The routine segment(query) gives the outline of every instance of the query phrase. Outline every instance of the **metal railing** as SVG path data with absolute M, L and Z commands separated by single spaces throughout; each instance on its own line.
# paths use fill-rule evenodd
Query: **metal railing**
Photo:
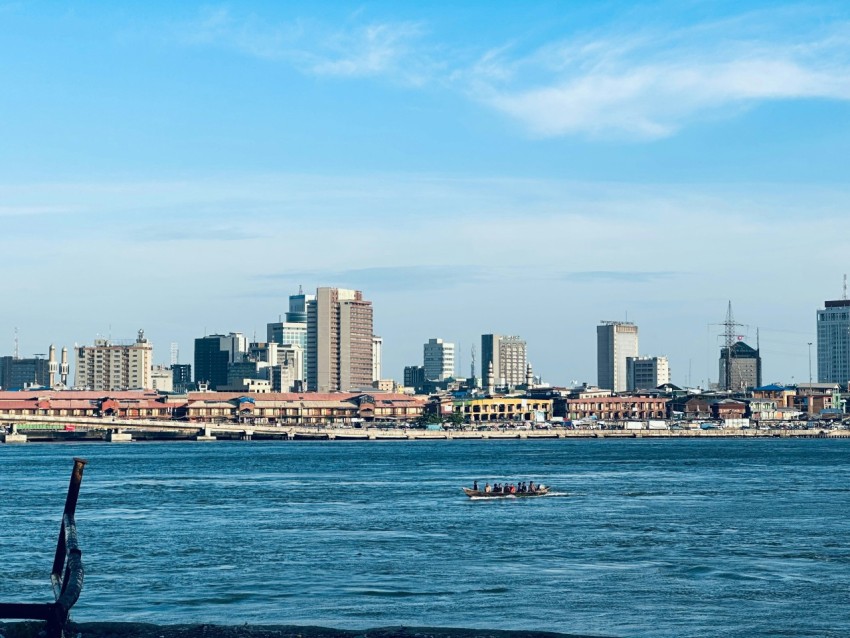
M 61 638 L 71 609 L 80 596 L 83 585 L 84 572 L 75 521 L 75 513 L 84 467 L 87 461 L 79 458 L 74 458 L 74 463 L 62 518 L 61 526 L 50 578 L 53 586 L 55 603 L 0 603 L 0 618 L 10 619 L 46 620 L 48 638 Z

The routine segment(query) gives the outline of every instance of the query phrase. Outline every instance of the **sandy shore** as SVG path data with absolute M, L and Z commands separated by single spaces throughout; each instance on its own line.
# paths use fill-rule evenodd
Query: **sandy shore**
M 319 627 L 247 625 L 160 625 L 137 623 L 70 623 L 65 632 L 66 638 L 592 638 L 587 636 L 548 632 L 522 631 L 507 631 L 484 629 L 402 627 L 388 627 L 363 630 L 342 630 Z M 43 627 L 43 623 L 33 622 L 0 623 L 0 638 L 36 638 Z

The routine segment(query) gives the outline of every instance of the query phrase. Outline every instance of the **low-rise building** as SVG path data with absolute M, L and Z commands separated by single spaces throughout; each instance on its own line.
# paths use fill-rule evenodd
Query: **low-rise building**
M 747 409 L 746 403 L 732 399 L 723 399 L 710 404 L 712 418 L 723 420 L 743 419 Z
M 500 397 L 496 396 L 453 400 L 452 405 L 452 411 L 463 416 L 465 420 L 471 423 L 488 422 L 515 421 L 544 422 L 551 419 L 553 401 L 549 399 L 530 399 L 522 397 Z
M 632 395 L 630 396 L 599 396 L 584 398 L 569 398 L 565 400 L 565 417 L 574 420 L 591 419 L 604 420 L 634 420 L 661 419 L 666 416 L 667 399 L 663 397 L 644 395 Z

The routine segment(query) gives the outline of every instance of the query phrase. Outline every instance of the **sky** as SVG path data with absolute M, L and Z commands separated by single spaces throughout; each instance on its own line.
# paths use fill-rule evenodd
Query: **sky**
M 525 338 L 534 372 L 550 384 L 596 383 L 596 325 L 602 320 L 630 320 L 639 326 L 641 355 L 669 357 L 673 382 L 691 386 L 716 381 L 722 325 L 729 301 L 747 343 L 761 345 L 764 381 L 807 382 L 817 311 L 826 299 L 840 299 L 847 262 L 850 191 L 850 5 L 844 2 L 538 2 L 320 3 L 20 2 L 0 0 L 0 354 L 13 354 L 16 330 L 21 357 L 98 339 L 133 339 L 141 327 L 153 344 L 156 363 L 169 363 L 171 342 L 179 343 L 181 362 L 191 363 L 194 337 L 237 330 L 264 341 L 266 324 L 286 311 L 288 295 L 322 286 L 356 287 L 374 304 L 375 332 L 384 338 L 384 377 L 401 379 L 404 365 L 422 364 L 422 344 L 436 336 L 458 344 L 460 372 L 467 373 L 483 333 L 515 334 Z

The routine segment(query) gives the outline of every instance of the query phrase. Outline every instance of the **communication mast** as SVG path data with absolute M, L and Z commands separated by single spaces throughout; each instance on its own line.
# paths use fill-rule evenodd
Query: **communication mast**
M 725 391 L 732 391 L 732 371 L 733 347 L 737 339 L 737 327 L 744 327 L 744 324 L 736 322 L 732 313 L 731 300 L 728 303 L 727 312 L 725 321 L 721 324 L 724 328 L 723 336 L 725 347 L 725 366 L 723 383 Z

